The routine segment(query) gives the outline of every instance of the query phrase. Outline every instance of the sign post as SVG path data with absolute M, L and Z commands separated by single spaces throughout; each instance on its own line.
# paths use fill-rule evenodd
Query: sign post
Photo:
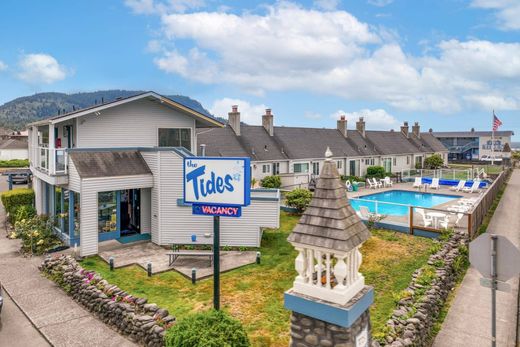
M 469 248 L 469 259 L 471 264 L 484 276 L 480 282 L 482 286 L 491 288 L 491 304 L 492 308 L 491 319 L 492 347 L 496 347 L 496 290 L 509 291 L 509 286 L 505 281 L 509 280 L 512 276 L 517 276 L 520 272 L 518 265 L 520 262 L 520 250 L 511 243 L 505 236 L 485 233 L 480 236 L 470 243 Z
M 192 214 L 213 216 L 213 245 L 214 307 L 215 311 L 220 309 L 220 216 L 240 218 L 241 214 L 241 207 L 250 205 L 250 158 L 189 157 L 184 159 L 184 203 L 192 203 Z

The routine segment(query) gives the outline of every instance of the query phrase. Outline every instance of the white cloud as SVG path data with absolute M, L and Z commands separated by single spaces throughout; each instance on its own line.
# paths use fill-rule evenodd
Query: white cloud
M 228 114 L 231 110 L 232 105 L 238 105 L 238 110 L 241 114 L 241 121 L 242 121 L 250 125 L 261 125 L 262 120 L 261 117 L 265 113 L 265 109 L 269 107 L 263 104 L 254 105 L 245 100 L 229 98 L 222 98 L 224 99 L 215 100 L 209 111 L 213 114 L 227 119 Z
M 340 1 L 338 0 L 314 0 L 313 5 L 314 3 L 314 6 L 320 9 L 326 10 L 327 11 L 331 11 L 336 9 L 339 4 Z
M 308 111 L 304 113 L 304 117 L 307 119 L 312 120 L 318 120 L 323 118 L 323 115 L 319 113 L 311 112 Z
M 134 13 L 139 14 L 159 14 L 167 12 L 178 12 L 182 13 L 188 10 L 200 8 L 206 5 L 204 0 L 168 0 L 164 1 L 150 0 L 125 0 L 125 5 L 131 8 Z
M 362 109 L 362 110 L 351 112 L 346 112 L 342 110 L 339 110 L 332 114 L 330 117 L 337 120 L 343 115 L 346 117 L 349 130 L 350 129 L 355 129 L 355 123 L 360 119 L 358 118 L 363 117 L 366 124 L 367 129 L 376 130 L 382 130 L 397 129 L 400 125 L 398 120 L 392 115 L 388 113 L 383 109 Z
M 375 6 L 379 7 L 383 7 L 388 5 L 392 3 L 393 3 L 394 0 L 368 0 L 367 2 L 372 5 Z
M 430 44 L 422 55 L 407 54 L 392 31 L 374 27 L 360 21 L 349 13 L 341 10 L 325 11 L 310 9 L 288 2 L 277 2 L 261 14 L 249 12 L 240 14 L 216 12 L 175 13 L 172 9 L 161 16 L 163 48 L 182 39 L 183 45 L 173 49 L 160 49 L 154 60 L 159 69 L 192 80 L 205 83 L 224 83 L 237 86 L 250 93 L 261 96 L 267 91 L 303 90 L 322 94 L 335 95 L 351 100 L 385 103 L 400 110 L 417 111 L 432 111 L 450 113 L 484 107 L 494 100 L 498 103 L 495 108 L 520 109 L 520 93 L 516 82 L 520 77 L 520 43 L 500 43 L 481 40 L 448 40 Z
M 497 22 L 498 27 L 504 30 L 520 30 L 520 2 L 517 0 L 474 0 L 471 4 L 472 7 L 492 10 L 496 10 L 495 11 Z
M 0 71 L 2 71 L 6 70 L 8 66 L 2 61 L 0 61 Z
M 31 83 L 44 83 L 49 84 L 66 78 L 69 73 L 66 67 L 60 65 L 56 59 L 52 56 L 47 54 L 40 53 L 38 54 L 24 54 L 19 61 L 20 73 L 19 71 L 18 77 L 22 80 Z

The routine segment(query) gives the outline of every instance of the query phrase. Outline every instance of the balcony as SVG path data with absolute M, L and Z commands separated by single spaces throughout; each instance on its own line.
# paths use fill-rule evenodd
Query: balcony
M 61 148 L 59 149 L 53 149 L 46 147 L 37 147 L 32 149 L 35 156 L 32 165 L 37 169 L 49 175 L 53 176 L 66 175 L 68 171 L 68 155 L 66 149 Z

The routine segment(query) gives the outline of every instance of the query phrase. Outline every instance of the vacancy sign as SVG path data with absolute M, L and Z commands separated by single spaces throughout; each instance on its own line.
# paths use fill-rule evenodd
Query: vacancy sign
M 221 216 L 239 217 L 241 213 L 240 207 L 250 205 L 250 162 L 249 158 L 232 158 L 190 157 L 184 159 L 184 202 L 193 204 L 193 214 L 199 214 Z

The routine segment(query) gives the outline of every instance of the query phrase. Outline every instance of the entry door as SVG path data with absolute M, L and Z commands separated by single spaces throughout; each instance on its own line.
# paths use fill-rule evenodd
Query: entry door
M 359 160 L 350 160 L 349 163 L 349 171 L 351 176 L 359 176 Z

